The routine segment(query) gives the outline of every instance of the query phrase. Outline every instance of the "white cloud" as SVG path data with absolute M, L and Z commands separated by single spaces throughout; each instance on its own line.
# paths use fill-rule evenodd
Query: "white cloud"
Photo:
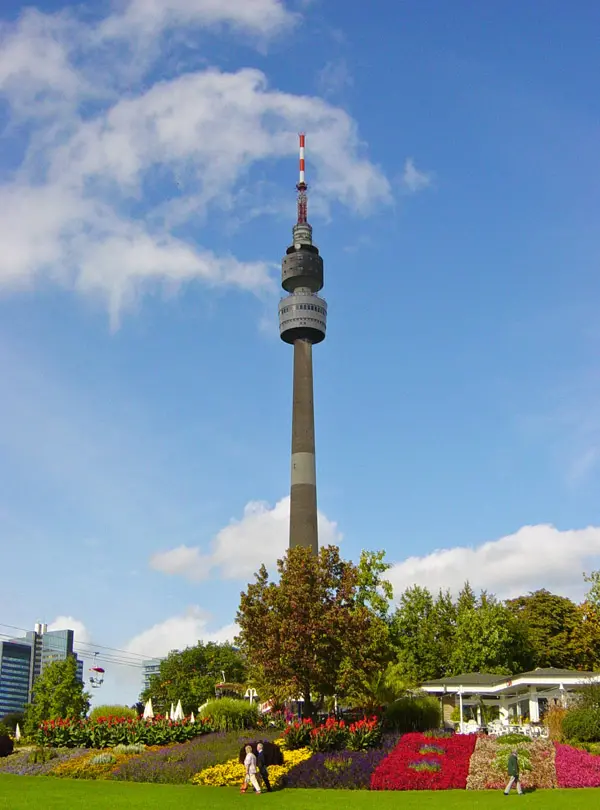
M 382 171 L 364 158 L 354 121 L 344 111 L 314 97 L 294 95 L 269 88 L 265 74 L 251 68 L 228 74 L 211 68 L 149 83 L 145 59 L 138 64 L 133 36 L 148 26 L 154 32 L 173 26 L 229 24 L 272 34 L 295 19 L 278 0 L 173 0 L 152 2 L 133 0 L 94 29 L 69 13 L 50 15 L 28 10 L 16 24 L 0 28 L 0 92 L 8 101 L 13 123 L 28 116 L 30 137 L 25 157 L 0 188 L 0 207 L 6 214 L 0 222 L 0 291 L 26 288 L 47 280 L 105 300 L 115 325 L 120 312 L 150 287 L 173 286 L 196 279 L 207 285 L 233 286 L 260 294 L 273 285 L 270 262 L 264 258 L 219 255 L 203 244 L 215 231 L 215 218 L 235 219 L 251 183 L 247 173 L 257 164 L 296 156 L 298 130 L 309 132 L 311 171 L 315 189 L 313 213 L 339 201 L 361 215 L 391 200 L 390 186 Z M 106 39 L 111 20 L 119 28 L 119 43 Z M 193 222 L 194 240 L 182 235 L 181 228 Z
M 74 644 L 80 643 L 86 644 L 91 641 L 90 633 L 83 622 L 71 616 L 58 616 L 54 621 L 48 624 L 48 630 L 61 630 L 70 629 L 74 631 Z
M 324 67 L 320 70 L 317 78 L 320 91 L 326 96 L 332 96 L 340 93 L 353 85 L 353 79 L 345 59 L 337 59 L 326 63 Z
M 181 615 L 171 617 L 138 634 L 126 644 L 128 652 L 143 655 L 149 658 L 166 656 L 171 650 L 180 650 L 194 645 L 200 640 L 206 643 L 211 641 L 220 643 L 233 640 L 238 631 L 237 625 L 231 624 L 214 631 L 207 630 L 211 618 L 210 614 L 197 606 L 193 606 Z
M 432 185 L 433 177 L 432 173 L 420 171 L 416 167 L 413 158 L 407 158 L 405 162 L 402 178 L 403 187 L 410 193 L 415 193 L 425 189 Z
M 130 0 L 125 3 L 123 13 L 111 16 L 102 24 L 101 31 L 104 36 L 156 35 L 162 30 L 175 27 L 200 26 L 204 27 L 226 24 L 250 33 L 271 35 L 291 26 L 297 21 L 297 16 L 288 11 L 280 0 Z
M 249 579 L 262 563 L 270 567 L 284 554 L 289 542 L 289 523 L 290 499 L 288 495 L 271 507 L 266 502 L 258 501 L 249 502 L 244 509 L 242 520 L 232 520 L 230 524 L 219 531 L 214 539 L 209 553 L 204 553 L 199 547 L 181 546 L 152 556 L 150 562 L 152 568 L 167 574 L 182 576 L 192 581 L 200 581 L 207 578 L 216 568 L 222 577 L 232 579 Z M 336 524 L 320 512 L 318 516 L 319 534 L 319 543 L 323 546 L 341 543 L 342 537 Z
M 581 598 L 585 590 L 582 572 L 598 565 L 600 554 L 600 527 L 561 531 L 550 525 L 523 526 L 514 534 L 473 547 L 460 547 L 438 550 L 420 557 L 411 557 L 393 566 L 388 575 L 397 596 L 414 584 L 425 586 L 434 591 L 449 588 L 456 594 L 468 578 L 474 589 L 486 589 L 502 598 L 508 598 L 542 588 L 575 598 Z

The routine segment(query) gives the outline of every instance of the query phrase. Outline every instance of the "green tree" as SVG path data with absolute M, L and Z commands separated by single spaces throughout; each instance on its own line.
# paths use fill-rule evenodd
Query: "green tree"
M 390 657 L 388 626 L 374 606 L 373 593 L 380 586 L 379 573 L 366 571 L 367 559 L 363 557 L 362 567 L 342 560 L 336 547 L 321 548 L 317 557 L 309 549 L 298 547 L 289 550 L 277 564 L 279 582 L 271 582 L 264 564 L 242 596 L 237 616 L 240 631 L 238 642 L 248 658 L 251 670 L 269 688 L 270 696 L 279 701 L 303 697 L 305 713 L 313 714 L 313 700 L 356 693 L 386 665 Z M 374 565 L 379 566 L 382 560 L 376 556 Z
M 533 652 L 533 665 L 539 667 L 552 667 L 574 669 L 581 666 L 582 639 L 580 638 L 581 622 L 581 615 L 576 604 L 566 597 L 555 595 L 544 588 L 505 602 L 511 612 L 526 625 Z
M 42 721 L 53 719 L 73 719 L 85 717 L 90 705 L 90 695 L 84 691 L 83 683 L 77 678 L 77 664 L 74 656 L 69 656 L 65 659 L 60 661 L 54 661 L 45 666 L 41 674 L 34 683 L 32 703 L 28 704 L 25 709 L 25 729 L 28 734 L 33 733 Z
M 456 630 L 457 608 L 453 601 L 449 590 L 444 591 L 440 590 L 434 604 L 431 619 L 434 630 L 434 641 L 437 660 L 437 670 L 436 677 L 443 677 L 452 673 L 452 657 Z
M 391 619 L 391 637 L 396 651 L 398 668 L 408 685 L 415 686 L 423 682 L 437 677 L 439 673 L 439 662 L 436 647 L 435 608 L 432 595 L 427 588 L 416 585 L 405 590 L 401 597 L 397 608 Z
M 594 607 L 600 612 L 600 571 L 592 571 L 589 575 L 584 573 L 584 581 L 590 584 L 590 587 L 585 597 L 585 602 Z
M 141 692 L 140 701 L 144 702 L 152 698 L 154 712 L 167 713 L 171 705 L 181 699 L 183 711 L 186 715 L 197 711 L 200 705 L 215 697 L 215 685 L 222 681 L 222 675 L 224 671 L 227 682 L 241 684 L 245 683 L 247 672 L 246 662 L 239 650 L 229 643 L 219 644 L 212 642 L 205 644 L 200 641 L 196 645 L 180 651 L 172 651 L 160 664 L 159 674 L 151 676 L 149 686 Z
M 393 588 L 390 582 L 383 575 L 391 568 L 390 564 L 385 561 L 385 551 L 372 552 L 362 550 L 357 569 L 358 585 L 357 604 L 368 607 L 383 620 L 387 621 L 389 617 L 390 602 L 393 598 Z
M 478 600 L 473 603 L 470 597 L 459 600 L 457 607 L 457 621 L 451 665 L 454 674 L 469 672 L 483 672 L 503 674 L 510 674 L 530 668 L 532 661 L 531 648 L 524 624 L 502 603 L 493 596 L 483 592 Z

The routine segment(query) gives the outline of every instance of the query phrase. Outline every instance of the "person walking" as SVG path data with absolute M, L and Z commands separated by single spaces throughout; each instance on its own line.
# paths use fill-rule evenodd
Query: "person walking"
M 246 774 L 241 788 L 241 792 L 245 792 L 249 783 L 251 784 L 258 795 L 262 792 L 256 776 L 257 770 L 257 759 L 252 750 L 251 745 L 245 745 L 246 756 L 244 762 Z
M 267 792 L 272 792 L 272 788 L 269 779 L 268 772 L 268 768 L 266 764 L 263 743 L 259 742 L 257 745 L 257 764 L 258 772 L 266 788 Z
M 504 791 L 504 795 L 509 795 L 512 786 L 516 783 L 516 788 L 519 795 L 523 793 L 520 781 L 518 757 L 518 753 L 516 749 L 511 752 L 508 758 L 507 767 L 509 778 L 509 780 Z

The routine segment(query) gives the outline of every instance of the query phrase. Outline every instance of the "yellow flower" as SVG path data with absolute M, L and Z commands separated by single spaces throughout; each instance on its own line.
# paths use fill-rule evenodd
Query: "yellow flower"
M 237 786 L 241 784 L 245 775 L 245 768 L 236 758 L 225 763 L 212 766 L 204 769 L 192 777 L 191 782 L 196 785 L 209 786 Z M 269 766 L 269 777 L 272 785 L 276 787 L 280 786 L 286 774 L 294 767 L 312 756 L 310 749 L 306 748 L 293 751 L 286 751 L 284 755 L 284 764 L 280 766 Z

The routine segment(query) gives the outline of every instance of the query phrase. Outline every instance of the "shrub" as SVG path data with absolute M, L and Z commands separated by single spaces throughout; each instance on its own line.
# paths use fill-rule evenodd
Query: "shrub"
M 230 731 L 254 728 L 258 725 L 259 714 L 257 705 L 245 701 L 232 698 L 224 698 L 211 701 L 202 709 L 200 716 L 204 719 L 208 719 L 215 730 L 222 731 Z
M 600 708 L 592 708 L 582 707 L 568 710 L 564 717 L 562 724 L 562 729 L 564 737 L 569 740 L 571 739 L 581 742 L 596 742 L 600 741 Z
M 89 761 L 90 765 L 104 765 L 116 763 L 116 758 L 113 754 L 109 753 L 104 753 L 93 756 Z
M 283 738 L 285 742 L 285 748 L 290 751 L 308 747 L 311 739 L 311 733 L 314 727 L 311 719 L 305 719 L 302 721 L 296 721 L 287 726 L 283 733 Z
M 93 708 L 88 717 L 89 721 L 97 721 L 101 718 L 111 719 L 112 718 L 126 718 L 137 719 L 139 715 L 136 710 L 123 705 L 103 705 Z
M 51 748 L 46 748 L 39 746 L 29 753 L 28 760 L 29 764 L 44 764 L 57 757 L 56 752 Z
M 12 736 L 13 734 L 13 730 L 7 725 L 2 721 L 0 721 L 0 736 Z
M 419 696 L 417 697 L 402 697 L 387 707 L 384 717 L 384 721 L 387 727 L 401 733 L 422 732 L 439 726 L 441 721 L 440 709 L 438 699 L 428 696 Z
M 254 754 L 257 755 L 257 746 L 258 742 L 262 742 L 263 746 L 263 751 L 265 763 L 268 767 L 274 765 L 284 765 L 284 757 L 281 748 L 274 742 L 258 740 L 247 744 L 251 745 Z M 246 756 L 245 745 L 240 748 L 238 760 L 240 764 L 243 764 Z
M 114 754 L 139 754 L 143 753 L 146 749 L 146 745 L 142 744 L 137 744 L 121 744 L 114 746 L 112 750 Z
M 552 741 L 561 742 L 564 740 L 563 727 L 563 722 L 567 712 L 564 708 L 556 706 L 552 706 L 547 712 L 544 719 L 548 729 L 549 737 Z
M 0 734 L 0 757 L 6 757 L 12 753 L 14 749 L 14 744 L 12 739 L 6 734 Z

